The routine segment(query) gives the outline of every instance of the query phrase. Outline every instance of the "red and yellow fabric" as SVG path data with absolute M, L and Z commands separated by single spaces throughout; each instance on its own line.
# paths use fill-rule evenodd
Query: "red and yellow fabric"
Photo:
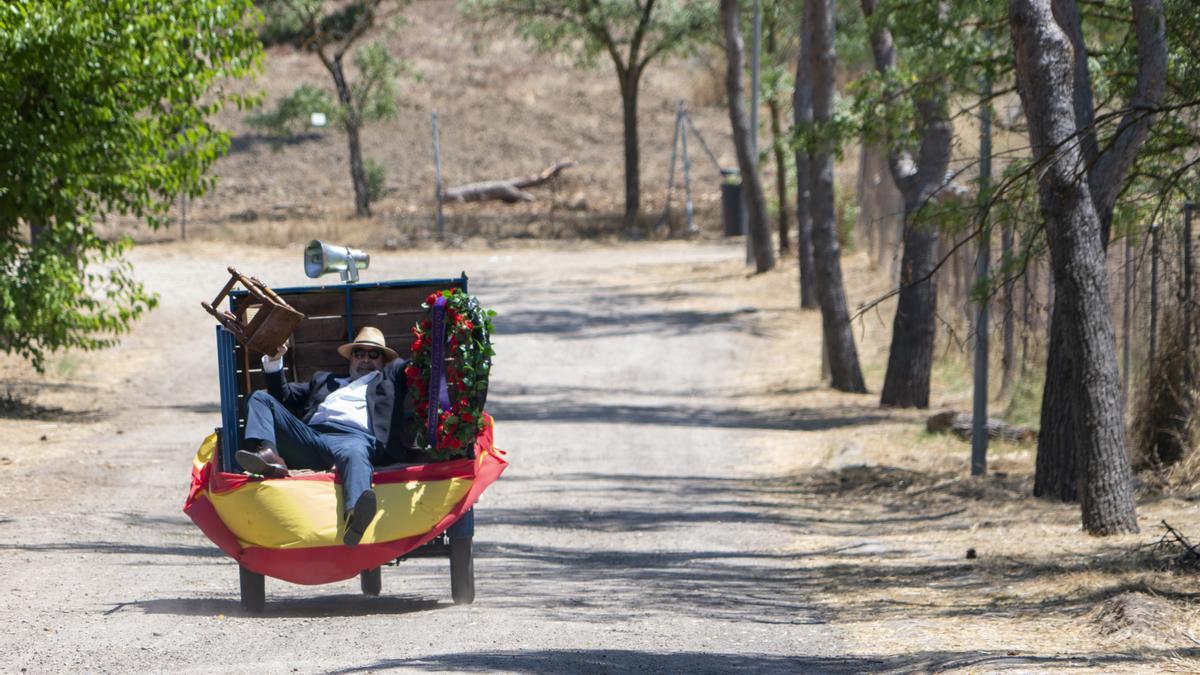
M 343 580 L 401 556 L 434 538 L 461 517 L 508 465 L 501 450 L 494 448 L 492 419 L 488 416 L 476 442 L 476 457 L 374 472 L 373 487 L 379 500 L 378 515 L 355 548 L 341 545 L 344 525 L 340 516 L 341 489 L 333 473 L 306 474 L 280 479 L 265 479 L 217 470 L 217 434 L 205 438 L 194 459 L 191 488 L 183 510 L 216 545 L 252 571 L 299 584 L 320 584 Z

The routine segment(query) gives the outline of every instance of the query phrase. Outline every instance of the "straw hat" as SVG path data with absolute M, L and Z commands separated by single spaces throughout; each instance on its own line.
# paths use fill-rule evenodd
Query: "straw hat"
M 350 359 L 352 350 L 356 348 L 373 349 L 379 349 L 385 354 L 385 362 L 399 357 L 397 352 L 387 347 L 384 336 L 380 330 L 374 327 L 367 326 L 362 328 L 358 333 L 353 342 L 341 345 L 337 350 L 339 354 L 345 358 Z

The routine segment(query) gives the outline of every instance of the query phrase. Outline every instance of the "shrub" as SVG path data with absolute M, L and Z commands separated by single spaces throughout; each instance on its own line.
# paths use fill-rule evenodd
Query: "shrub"
M 384 166 L 369 158 L 364 161 L 364 170 L 366 178 L 368 198 L 371 203 L 375 203 L 386 194 L 386 172 Z

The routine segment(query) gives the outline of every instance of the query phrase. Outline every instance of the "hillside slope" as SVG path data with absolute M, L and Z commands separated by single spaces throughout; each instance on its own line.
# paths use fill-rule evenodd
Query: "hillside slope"
M 434 186 L 430 112 L 438 112 L 445 185 L 530 174 L 564 158 L 580 162 L 552 189 L 539 190 L 533 204 L 450 206 L 447 212 L 451 225 L 502 228 L 508 223 L 530 223 L 554 209 L 560 219 L 591 220 L 614 226 L 624 204 L 621 102 L 611 63 L 606 60 L 589 70 L 576 68 L 566 59 L 536 54 L 508 31 L 482 35 L 449 1 L 415 2 L 404 11 L 406 24 L 393 31 L 377 31 L 373 38 L 385 40 L 393 54 L 408 61 L 422 79 L 401 81 L 401 112 L 395 120 L 367 127 L 362 138 L 366 156 L 386 167 L 389 194 L 375 207 L 376 221 L 401 231 L 431 226 Z M 226 223 L 225 232 L 272 220 L 344 221 L 354 213 L 344 134 L 329 128 L 299 137 L 277 150 L 244 123 L 244 113 L 230 109 L 216 121 L 235 135 L 232 152 L 215 165 L 219 185 L 204 198 L 189 205 L 189 221 L 198 225 Z M 695 122 L 724 166 L 735 164 L 724 106 L 691 103 L 715 98 L 712 67 L 696 60 L 660 62 L 645 74 L 640 105 L 643 212 L 656 215 L 663 205 L 677 99 L 688 101 Z M 332 90 L 329 77 L 315 56 L 276 46 L 268 51 L 263 72 L 255 82 L 235 83 L 240 90 L 264 90 L 268 108 L 302 82 Z M 697 210 L 718 219 L 719 180 L 715 167 L 693 138 L 690 148 Z

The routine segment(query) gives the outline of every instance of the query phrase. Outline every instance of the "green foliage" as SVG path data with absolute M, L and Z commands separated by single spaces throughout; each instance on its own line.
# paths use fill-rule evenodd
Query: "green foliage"
M 1196 19 L 1196 6 L 1194 0 L 1163 0 L 1168 54 L 1166 87 L 1160 108 L 1145 144 L 1140 151 L 1114 215 L 1113 237 L 1145 228 L 1151 222 L 1163 222 L 1181 210 L 1183 201 L 1200 199 L 1195 187 L 1200 180 L 1196 158 L 1200 143 L 1200 23 Z M 1129 8 L 1108 6 L 1112 19 L 1095 21 L 1104 31 L 1097 39 L 1097 46 L 1112 45 L 1107 49 L 1098 49 L 1094 62 L 1098 73 L 1097 104 L 1121 103 L 1133 88 L 1137 51 L 1129 45 L 1135 40 L 1129 22 Z M 1109 112 L 1097 114 L 1097 129 L 1101 148 L 1115 134 L 1122 121 L 1121 115 Z
M 264 12 L 265 19 L 261 25 L 258 35 L 264 47 L 289 44 L 297 45 L 301 42 L 302 24 L 298 15 L 290 12 Z M 255 4 L 269 8 L 275 3 L 256 0 Z
M 484 412 L 494 351 L 491 338 L 493 331 L 492 319 L 496 313 L 480 306 L 477 300 L 460 289 L 447 289 L 428 296 L 422 308 L 431 309 L 439 297 L 445 297 L 444 335 L 446 350 L 443 360 L 436 365 L 444 376 L 450 406 L 447 410 L 436 400 L 431 402 L 428 393 L 433 372 L 433 332 L 430 318 L 419 320 L 412 330 L 415 338 L 410 359 L 405 368 L 405 375 L 408 386 L 406 405 L 413 410 L 415 419 L 415 444 L 439 459 L 468 455 L 476 437 L 484 427 Z M 436 438 L 430 439 L 427 423 L 431 404 L 435 406 Z
M 265 111 L 248 115 L 245 120 L 248 125 L 277 137 L 285 137 L 297 135 L 309 126 L 311 113 L 320 112 L 332 118 L 336 115 L 337 106 L 327 92 L 315 86 L 304 84 L 279 101 L 273 110 Z
M 357 110 L 363 122 L 374 122 L 394 118 L 398 111 L 397 102 L 399 97 L 398 78 L 406 74 L 411 75 L 419 81 L 420 77 L 406 62 L 392 56 L 381 42 L 374 42 L 357 51 L 353 59 L 359 71 L 359 76 L 350 86 L 353 108 Z
M 511 26 L 521 38 L 542 52 L 569 55 L 579 67 L 594 66 L 598 57 L 606 54 L 618 62 L 618 68 L 643 67 L 655 58 L 669 54 L 691 53 L 701 40 L 715 37 L 717 3 L 706 0 L 662 0 L 652 4 L 650 14 L 643 17 L 643 9 L 648 4 L 632 0 L 461 0 L 460 4 L 466 14 L 480 20 Z M 636 43 L 639 49 L 635 54 L 632 48 Z
M 352 42 L 364 26 L 372 26 L 386 13 L 385 0 L 351 0 L 347 2 L 334 2 L 327 12 L 324 0 L 255 0 L 254 4 L 260 8 L 265 16 L 259 36 L 265 46 L 288 44 L 301 49 L 314 49 L 317 45 L 343 42 Z M 412 0 L 399 0 L 395 5 L 406 5 Z
M 396 14 L 409 0 L 356 0 L 326 3 L 322 0 L 259 0 L 271 23 L 285 28 L 295 47 L 314 53 L 330 74 L 335 92 L 332 99 L 314 87 L 301 87 L 279 102 L 274 110 L 251 117 L 246 121 L 278 135 L 289 135 L 298 126 L 302 126 L 311 112 L 322 111 L 349 136 L 351 149 L 350 172 L 355 191 L 355 209 L 359 216 L 370 215 L 370 197 L 357 177 L 364 166 L 357 135 L 364 124 L 395 117 L 399 93 L 397 80 L 403 73 L 412 73 L 407 64 L 392 56 L 383 42 L 375 42 L 353 52 L 353 62 L 358 71 L 356 79 L 347 75 L 343 59 L 357 42 L 388 17 L 401 21 Z
M 846 253 L 854 250 L 856 245 L 855 238 L 855 229 L 859 211 L 858 197 L 854 192 L 847 190 L 839 190 L 835 196 L 835 212 L 838 219 L 837 223 L 839 244 Z
M 406 63 L 390 55 L 385 46 L 377 42 L 366 46 L 356 52 L 354 59 L 360 74 L 349 86 L 351 99 L 349 105 L 339 104 L 327 91 L 310 84 L 301 85 L 288 95 L 278 101 L 273 109 L 247 115 L 245 120 L 248 125 L 280 139 L 296 135 L 308 129 L 312 112 L 323 112 L 331 122 L 345 131 L 354 125 L 394 118 L 398 111 L 397 102 L 399 95 L 397 77 L 411 72 Z
M 228 147 L 229 137 L 208 121 L 228 103 L 243 107 L 252 100 L 224 90 L 223 81 L 253 72 L 262 55 L 252 27 L 253 8 L 249 0 L 24 0 L 4 4 L 0 16 L 0 158 L 0 350 L 27 358 L 41 372 L 48 353 L 68 347 L 95 349 L 109 345 L 156 301 L 134 277 L 123 257 L 129 242 L 103 240 L 94 233 L 93 220 L 105 214 L 143 216 L 151 226 L 163 225 L 168 208 L 180 194 L 198 197 L 213 184 L 206 171 Z
M 377 162 L 369 158 L 365 160 L 364 165 L 368 196 L 371 202 L 375 202 L 382 198 L 385 194 L 386 174 L 385 168 Z
M 872 68 L 846 87 L 853 102 L 849 109 L 861 126 L 859 131 L 868 142 L 889 142 L 895 147 L 913 147 L 919 140 L 923 120 L 915 108 L 918 100 L 948 85 L 947 100 L 959 97 L 972 106 L 978 99 L 980 80 L 989 75 L 994 81 L 1013 67 L 1006 38 L 1008 31 L 1005 4 L 976 0 L 948 3 L 937 0 L 882 0 L 865 27 L 865 40 L 877 28 L 886 28 L 891 32 L 898 58 L 896 67 L 883 74 Z

